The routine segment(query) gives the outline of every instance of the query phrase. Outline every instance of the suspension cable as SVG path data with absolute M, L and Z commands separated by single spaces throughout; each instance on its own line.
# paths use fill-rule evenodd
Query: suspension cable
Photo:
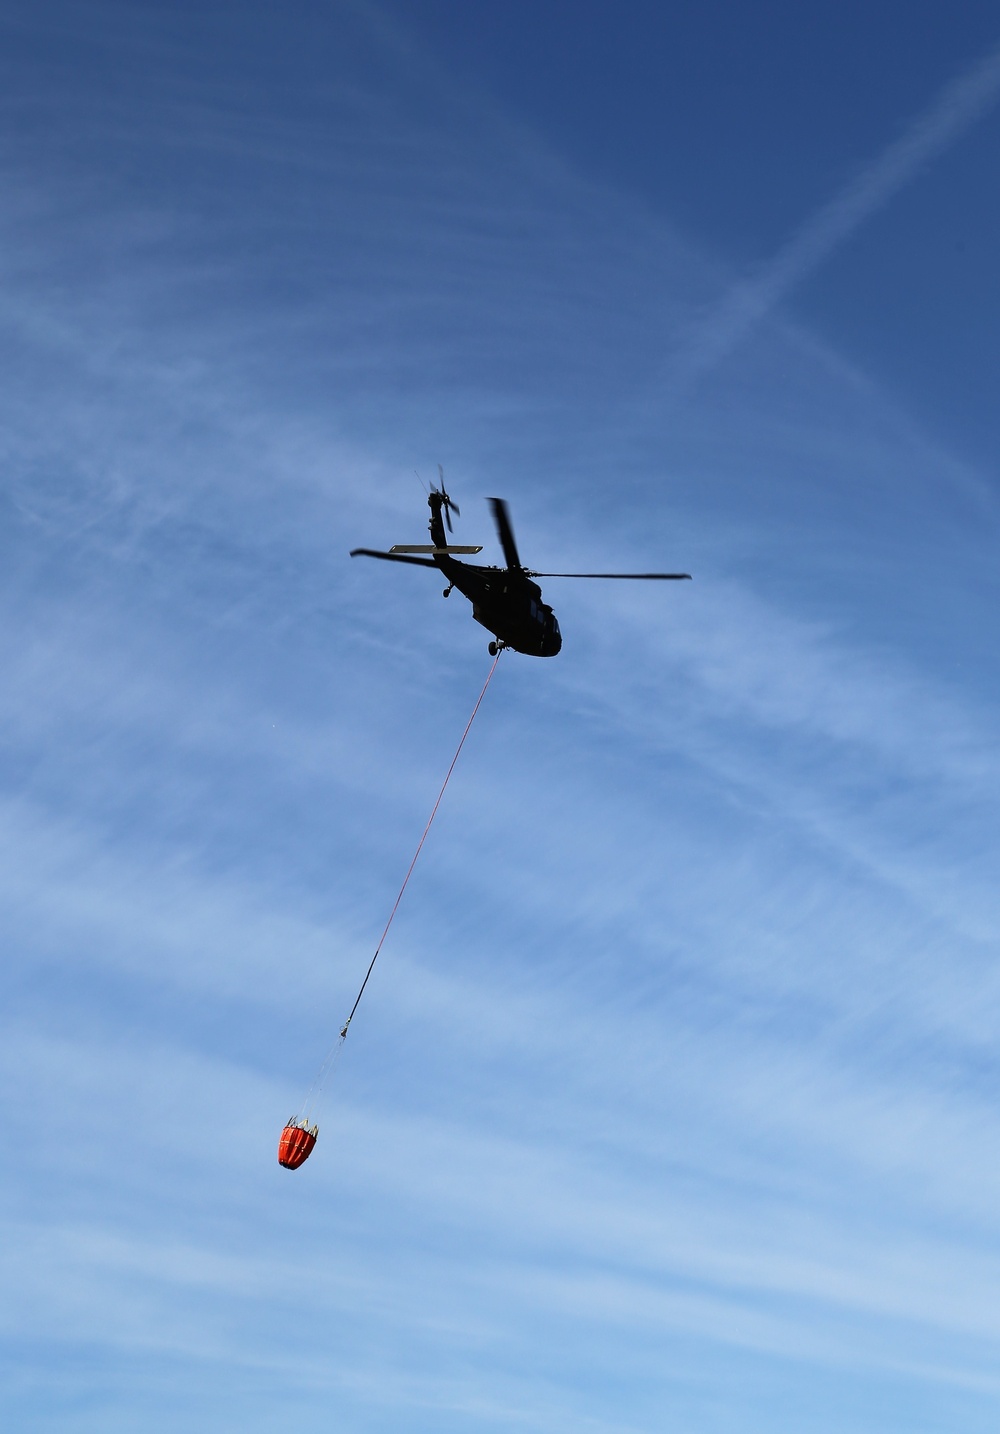
M 411 876 L 467 737 L 487 691 L 500 658 L 502 648 L 497 653 L 480 694 L 457 747 L 409 867 L 407 871 L 351 1011 L 340 1033 L 340 1039 L 345 1039 L 350 1025 L 358 1006 Z
M 424 829 L 374 952 L 349 1015 L 340 1031 L 338 1042 L 326 1057 L 309 1092 L 303 1110 L 303 1120 L 314 1099 L 318 1097 L 328 1076 L 336 1062 L 375 965 L 436 815 L 464 745 L 497 667 L 503 648 L 499 648 L 451 761 Z

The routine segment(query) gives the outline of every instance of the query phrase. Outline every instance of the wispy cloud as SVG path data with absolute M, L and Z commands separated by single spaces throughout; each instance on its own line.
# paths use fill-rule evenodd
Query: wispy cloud
M 150 1388 L 193 1385 L 199 1426 L 221 1389 L 227 1429 L 252 1369 L 263 1393 L 239 1427 L 270 1428 L 293 1383 L 320 1424 L 335 1397 L 357 1427 L 609 1429 L 661 1429 L 673 1390 L 715 1399 L 742 1358 L 784 1392 L 926 1370 L 936 1386 L 993 1389 L 997 1126 L 990 1086 L 996 1018 L 989 903 L 967 847 L 992 864 L 997 835 L 975 806 L 997 794 L 994 707 L 923 644 L 931 597 L 890 656 L 865 619 L 896 601 L 911 554 L 886 548 L 858 598 L 855 525 L 799 481 L 802 451 L 843 491 L 854 478 L 881 529 L 898 518 L 898 488 L 871 475 L 913 473 L 917 438 L 900 443 L 874 386 L 850 398 L 833 366 L 799 358 L 795 394 L 754 387 L 758 428 L 713 413 L 713 438 L 630 406 L 618 356 L 647 373 L 662 350 L 663 319 L 704 292 L 705 266 L 688 254 L 665 270 L 660 236 L 565 176 L 551 189 L 519 176 L 515 150 L 491 169 L 465 131 L 371 98 L 354 72 L 328 132 L 348 136 L 293 224 L 295 126 L 220 215 L 187 188 L 163 206 L 198 210 L 205 268 L 125 247 L 128 293 L 70 244 L 59 204 L 19 250 L 16 365 L 2 396 L 11 520 L 4 525 L 1 852 L 9 1147 L 20 1151 L 4 1205 L 10 1275 L 40 1347 L 38 1389 L 87 1389 L 143 1352 L 142 1391 L 116 1390 L 116 1418 L 155 1429 Z M 338 1074 L 315 1159 L 295 1178 L 276 1170 L 274 1138 L 342 1019 L 478 684 L 486 638 L 435 581 L 349 563 L 347 547 L 419 537 L 425 515 L 411 467 L 454 466 L 467 529 L 486 517 L 474 495 L 505 485 L 533 562 L 597 568 L 639 546 L 696 567 L 684 595 L 553 591 L 568 638 L 558 665 L 505 658 Z M 769 587 L 760 551 L 795 560 L 797 519 L 830 534 L 822 580 Z M 256 135 L 197 111 L 197 162 L 254 163 Z M 259 260 L 277 242 L 323 278 L 308 316 Z M 940 543 L 939 460 L 922 455 L 924 542 Z M 981 630 L 974 591 L 955 585 L 956 632 Z M 94 1368 L 56 1380 L 51 1353 L 83 1348 Z M 752 498 L 721 474 L 720 436 L 738 456 Z M 102 205 L 106 227 L 130 215 L 128 186 Z M 28 163 L 11 173 L 11 192 L 36 182 Z
M 681 391 L 726 358 L 747 335 L 864 223 L 919 174 L 920 170 L 954 143 L 994 108 L 1000 95 L 1000 47 L 946 86 L 930 107 L 836 195 L 813 215 L 759 272 L 736 283 L 721 302 L 706 317 L 675 360 L 673 383 Z

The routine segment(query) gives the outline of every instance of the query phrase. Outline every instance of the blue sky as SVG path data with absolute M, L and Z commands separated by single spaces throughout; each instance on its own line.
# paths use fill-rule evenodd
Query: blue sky
M 5 1427 L 35 1431 L 537 1431 L 541 1434 L 995 1431 L 1000 1403 L 998 750 L 996 370 L 1000 32 L 994 6 L 933 4 L 516 4 L 18 4 L 0 18 L 3 311 L 0 818 L 4 1100 L 2 1405 Z M 427 513 L 413 470 L 429 479 L 440 461 L 462 513 L 455 537 L 497 555 L 484 495 L 509 499 L 523 559 L 539 569 L 687 569 L 691 585 L 546 584 L 566 641 L 555 662 L 504 657 L 328 1089 L 315 1156 L 294 1176 L 276 1167 L 275 1142 L 344 1020 L 489 662 L 485 634 L 431 574 L 349 560 L 351 546 L 422 541 Z

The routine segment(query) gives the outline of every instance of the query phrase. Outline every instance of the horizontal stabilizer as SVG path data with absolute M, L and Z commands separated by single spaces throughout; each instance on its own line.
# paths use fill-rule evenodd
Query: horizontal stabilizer
M 452 554 L 476 554 L 482 551 L 482 546 L 456 545 L 450 545 L 439 547 L 432 545 L 393 545 L 390 550 L 391 553 L 426 554 L 441 555 Z

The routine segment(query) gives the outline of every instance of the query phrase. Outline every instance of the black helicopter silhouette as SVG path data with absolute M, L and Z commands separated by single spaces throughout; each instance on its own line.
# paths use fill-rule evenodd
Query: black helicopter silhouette
M 427 499 L 431 513 L 429 526 L 431 545 L 395 545 L 387 552 L 362 548 L 351 550 L 351 556 L 365 556 L 438 569 L 449 581 L 443 595 L 447 598 L 455 587 L 472 603 L 474 619 L 494 634 L 496 640 L 488 644 L 491 657 L 507 647 L 529 656 L 555 657 L 563 646 L 559 625 L 551 607 L 542 601 L 541 588 L 531 579 L 556 577 L 635 580 L 681 580 L 691 578 L 687 573 L 540 573 L 525 568 L 520 561 L 505 500 L 488 498 L 507 567 L 479 566 L 457 560 L 456 554 L 471 555 L 483 551 L 481 546 L 448 545 L 444 523 L 452 532 L 451 511 L 460 516 L 459 508 L 444 490 L 443 470 L 439 464 L 440 490 L 432 487 Z

